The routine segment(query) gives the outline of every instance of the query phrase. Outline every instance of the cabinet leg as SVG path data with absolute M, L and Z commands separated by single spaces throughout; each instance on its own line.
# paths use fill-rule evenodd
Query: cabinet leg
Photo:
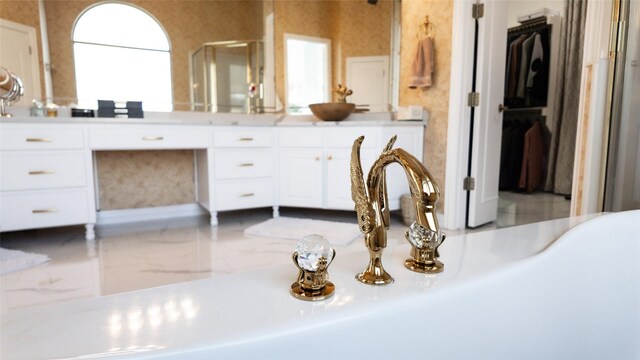
M 89 223 L 85 225 L 86 232 L 85 235 L 86 240 L 89 241 L 95 240 L 95 233 L 94 229 L 95 225 L 94 223 Z
M 279 208 L 278 206 L 273 206 L 273 218 L 277 218 L 280 217 Z
M 212 211 L 210 213 L 210 225 L 213 226 L 218 226 L 218 222 L 217 213 L 218 212 Z
M 91 258 L 95 258 L 97 256 L 96 241 L 94 240 L 87 240 L 86 242 L 87 252 L 87 256 Z

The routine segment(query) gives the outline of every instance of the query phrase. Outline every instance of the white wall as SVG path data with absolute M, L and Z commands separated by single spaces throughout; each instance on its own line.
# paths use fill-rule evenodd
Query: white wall
M 517 20 L 518 16 L 527 15 L 535 12 L 538 10 L 545 8 L 549 9 L 553 11 L 557 11 L 560 16 L 564 16 L 564 8 L 565 0 L 543 0 L 539 1 L 527 0 L 510 0 L 508 3 L 508 22 L 507 20 L 508 27 L 512 27 L 520 25 Z

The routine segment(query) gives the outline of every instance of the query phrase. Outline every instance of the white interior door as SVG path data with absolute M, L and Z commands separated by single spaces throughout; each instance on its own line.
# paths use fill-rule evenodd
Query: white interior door
M 346 60 L 346 84 L 343 84 L 354 91 L 352 96 L 347 100 L 358 105 L 368 105 L 368 109 L 373 112 L 387 111 L 389 102 L 389 82 L 388 78 L 389 68 L 389 56 L 372 56 L 370 57 L 348 57 Z
M 33 99 L 41 99 L 41 92 L 38 51 L 36 39 L 36 32 L 35 28 L 2 19 L 0 19 L 0 66 L 4 67 L 18 76 L 22 80 L 24 87 L 24 95 L 22 99 L 12 104 L 13 105 L 29 106 Z
M 478 36 L 477 70 L 476 79 L 477 84 L 476 91 L 480 93 L 480 101 L 474 112 L 474 122 L 471 158 L 471 176 L 475 181 L 475 188 L 469 192 L 467 226 L 474 227 L 497 220 L 497 214 L 501 141 L 502 131 L 502 113 L 499 109 L 499 105 L 503 103 L 507 29 L 507 2 L 501 1 L 485 1 L 484 16 L 479 19 Z

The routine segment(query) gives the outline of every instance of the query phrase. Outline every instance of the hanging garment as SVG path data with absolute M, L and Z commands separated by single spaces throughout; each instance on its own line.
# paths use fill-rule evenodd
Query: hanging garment
M 547 106 L 548 101 L 549 77 L 549 72 L 550 64 L 549 60 L 550 38 L 550 32 L 549 28 L 545 28 L 538 31 L 540 35 L 540 42 L 538 45 L 538 49 L 533 51 L 541 51 L 542 55 L 534 60 L 531 66 L 535 71 L 532 75 L 533 81 L 528 98 L 528 106 L 537 107 Z M 536 46 L 534 43 L 534 49 Z
M 510 166 L 510 160 L 509 162 L 512 147 L 513 145 L 513 135 L 516 125 L 512 123 L 507 125 L 503 128 L 502 137 L 500 163 L 499 186 L 499 190 L 511 190 L 512 176 L 511 177 L 512 169 L 508 166 Z
M 524 140 L 525 134 L 532 125 L 527 121 L 524 122 L 516 121 L 516 125 L 512 134 L 511 148 L 509 151 L 507 159 L 507 167 L 508 171 L 506 181 L 509 190 L 518 190 L 519 186 L 520 173 L 522 168 L 522 164 L 524 148 Z
M 536 121 L 532 127 L 525 133 L 524 138 L 523 158 L 521 172 L 518 187 L 528 193 L 530 193 L 538 189 L 543 184 L 544 166 L 544 137 L 542 125 L 540 121 Z
M 510 56 L 509 71 L 509 75 L 507 85 L 507 98 L 514 98 L 516 93 L 517 87 L 519 64 L 520 64 L 521 46 L 522 43 L 527 37 L 524 33 L 511 43 L 510 48 L 511 58 Z
M 541 36 L 538 34 L 536 34 L 529 63 L 529 68 L 526 86 L 528 88 L 532 88 L 534 84 L 534 78 L 537 73 L 541 68 L 541 64 L 544 60 L 543 45 L 542 46 Z
M 507 56 L 505 70 L 505 78 L 504 97 L 507 98 L 508 96 L 508 91 L 510 79 L 511 68 L 511 64 L 513 56 L 514 49 L 514 45 L 515 39 L 516 41 L 518 37 L 512 37 L 508 39 L 507 44 Z
M 518 77 L 518 81 L 516 95 L 517 98 L 524 99 L 525 97 L 525 86 L 527 82 L 528 78 L 530 65 L 530 61 L 532 56 L 532 52 L 534 45 L 534 40 L 537 34 L 533 33 L 526 38 L 522 43 L 522 60 L 520 64 Z
M 411 76 L 409 82 L 409 87 L 410 89 L 431 87 L 432 83 L 432 79 L 434 70 L 434 62 L 435 60 L 434 55 L 433 42 L 432 38 L 428 37 L 421 40 L 418 44 L 411 69 Z
M 507 52 L 505 72 L 505 80 L 504 103 L 507 107 L 515 109 L 519 108 L 542 107 L 547 106 L 547 101 L 549 78 L 549 57 L 551 25 L 545 23 L 528 28 L 522 29 L 518 27 L 509 30 L 507 45 Z

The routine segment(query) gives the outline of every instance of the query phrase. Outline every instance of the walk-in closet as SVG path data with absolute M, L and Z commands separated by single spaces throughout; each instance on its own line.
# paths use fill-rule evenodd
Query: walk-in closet
M 571 21 L 584 21 L 569 0 L 545 1 L 550 8 L 535 9 L 539 2 L 518 1 L 516 5 L 509 7 L 509 26 L 507 33 L 503 120 L 499 183 L 500 194 L 498 227 L 569 216 L 576 125 L 577 121 L 577 104 L 565 100 L 573 90 L 580 88 L 580 78 L 573 75 L 570 68 L 576 60 L 567 56 L 570 51 L 581 52 L 581 43 L 572 37 L 581 37 L 581 27 L 564 23 L 568 15 Z M 576 107 L 575 114 L 570 108 Z

